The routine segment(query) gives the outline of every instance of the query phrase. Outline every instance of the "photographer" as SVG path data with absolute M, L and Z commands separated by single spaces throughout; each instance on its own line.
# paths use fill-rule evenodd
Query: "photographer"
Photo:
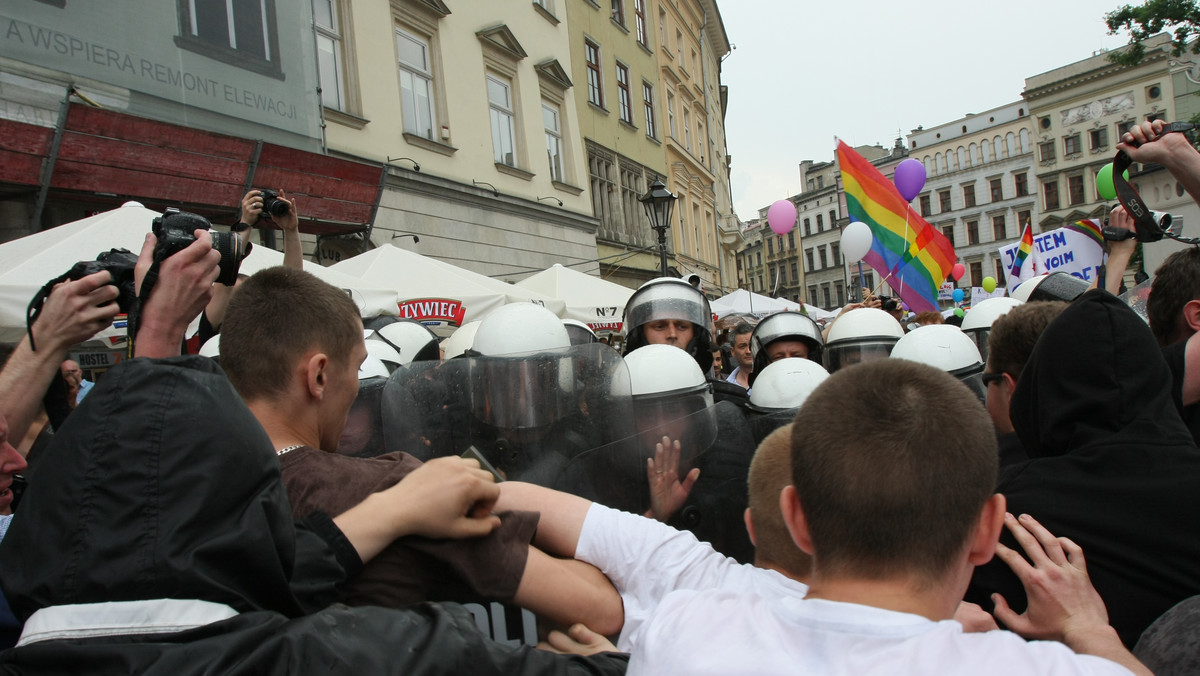
M 286 199 L 286 193 L 280 189 L 278 194 L 257 189 L 246 192 L 241 202 L 238 223 L 231 227 L 231 231 L 248 236 L 250 228 L 261 222 L 274 223 L 283 231 L 284 245 L 284 255 L 283 266 L 302 270 L 303 250 L 299 235 L 299 220 L 295 201 Z M 233 286 L 218 285 L 208 306 L 204 309 L 197 334 L 200 346 L 219 333 L 230 297 L 237 286 L 236 282 Z M 239 275 L 238 284 L 246 277 Z M 287 212 L 279 213 L 285 205 Z

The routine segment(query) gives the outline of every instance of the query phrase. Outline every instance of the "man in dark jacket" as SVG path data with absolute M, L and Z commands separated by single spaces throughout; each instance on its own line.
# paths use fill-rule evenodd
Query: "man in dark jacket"
M 293 522 L 270 440 L 217 367 L 202 356 L 154 361 L 135 358 L 111 370 L 70 419 L 48 452 L 56 461 L 45 465 L 0 548 L 4 590 L 25 627 L 19 646 L 0 654 L 0 670 L 9 673 L 298 673 L 622 673 L 624 657 L 573 658 L 498 645 L 478 634 L 472 614 L 457 606 L 423 606 L 405 611 L 327 606 L 343 579 L 362 565 L 358 553 L 329 517 L 318 512 L 299 526 Z
M 1195 515 L 1200 512 L 1200 453 L 1171 401 L 1170 375 L 1148 326 L 1123 302 L 1099 289 L 1079 298 L 1046 327 L 1021 375 L 1011 400 L 1010 417 L 1030 460 L 1011 466 L 1000 478 L 998 490 L 1007 497 L 1009 512 L 1030 514 L 1056 535 L 1069 538 L 1086 551 L 1090 577 L 1106 604 L 1112 624 L 1127 646 L 1133 646 L 1144 629 L 1173 605 L 1200 592 L 1200 538 L 1196 538 Z M 995 591 L 1023 606 L 1021 584 L 1004 563 L 995 560 L 976 571 L 966 600 L 984 604 Z

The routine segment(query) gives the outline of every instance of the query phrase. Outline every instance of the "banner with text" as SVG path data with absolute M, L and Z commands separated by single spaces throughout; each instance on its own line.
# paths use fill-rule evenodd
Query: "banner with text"
M 1103 263 L 1103 249 L 1095 240 L 1083 233 L 1062 228 L 1034 235 L 1034 244 L 1040 271 L 1045 273 L 1064 272 L 1088 281 L 1096 280 L 1098 267 Z M 1019 244 L 1017 242 L 997 249 L 1000 255 L 1006 270 L 1011 270 Z

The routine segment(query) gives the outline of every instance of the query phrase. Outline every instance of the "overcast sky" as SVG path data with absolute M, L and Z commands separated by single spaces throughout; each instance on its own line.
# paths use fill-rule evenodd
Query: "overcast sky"
M 1102 15 L 1125 2 L 1121 0 L 1008 0 L 1004 2 L 843 0 L 812 2 L 796 0 L 717 0 L 728 36 L 736 48 L 722 63 L 722 80 L 730 88 L 726 125 L 728 151 L 732 158 L 732 189 L 735 209 L 743 221 L 757 217 L 758 209 L 799 192 L 798 164 L 803 160 L 831 161 L 836 136 L 853 145 L 879 143 L 890 149 L 900 131 L 905 135 L 918 126 L 930 127 L 1021 99 L 1025 79 L 1127 43 L 1126 36 L 1109 36 Z

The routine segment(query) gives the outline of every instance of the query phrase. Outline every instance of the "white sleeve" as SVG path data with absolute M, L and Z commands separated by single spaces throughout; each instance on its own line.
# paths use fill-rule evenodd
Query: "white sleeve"
M 641 626 L 666 594 L 679 589 L 704 589 L 722 586 L 730 578 L 746 574 L 742 564 L 715 551 L 709 544 L 698 541 L 692 533 L 678 530 L 649 518 L 623 512 L 593 502 L 586 516 L 576 548 L 576 558 L 595 566 L 607 575 L 622 596 L 626 621 L 617 647 L 628 651 Z

